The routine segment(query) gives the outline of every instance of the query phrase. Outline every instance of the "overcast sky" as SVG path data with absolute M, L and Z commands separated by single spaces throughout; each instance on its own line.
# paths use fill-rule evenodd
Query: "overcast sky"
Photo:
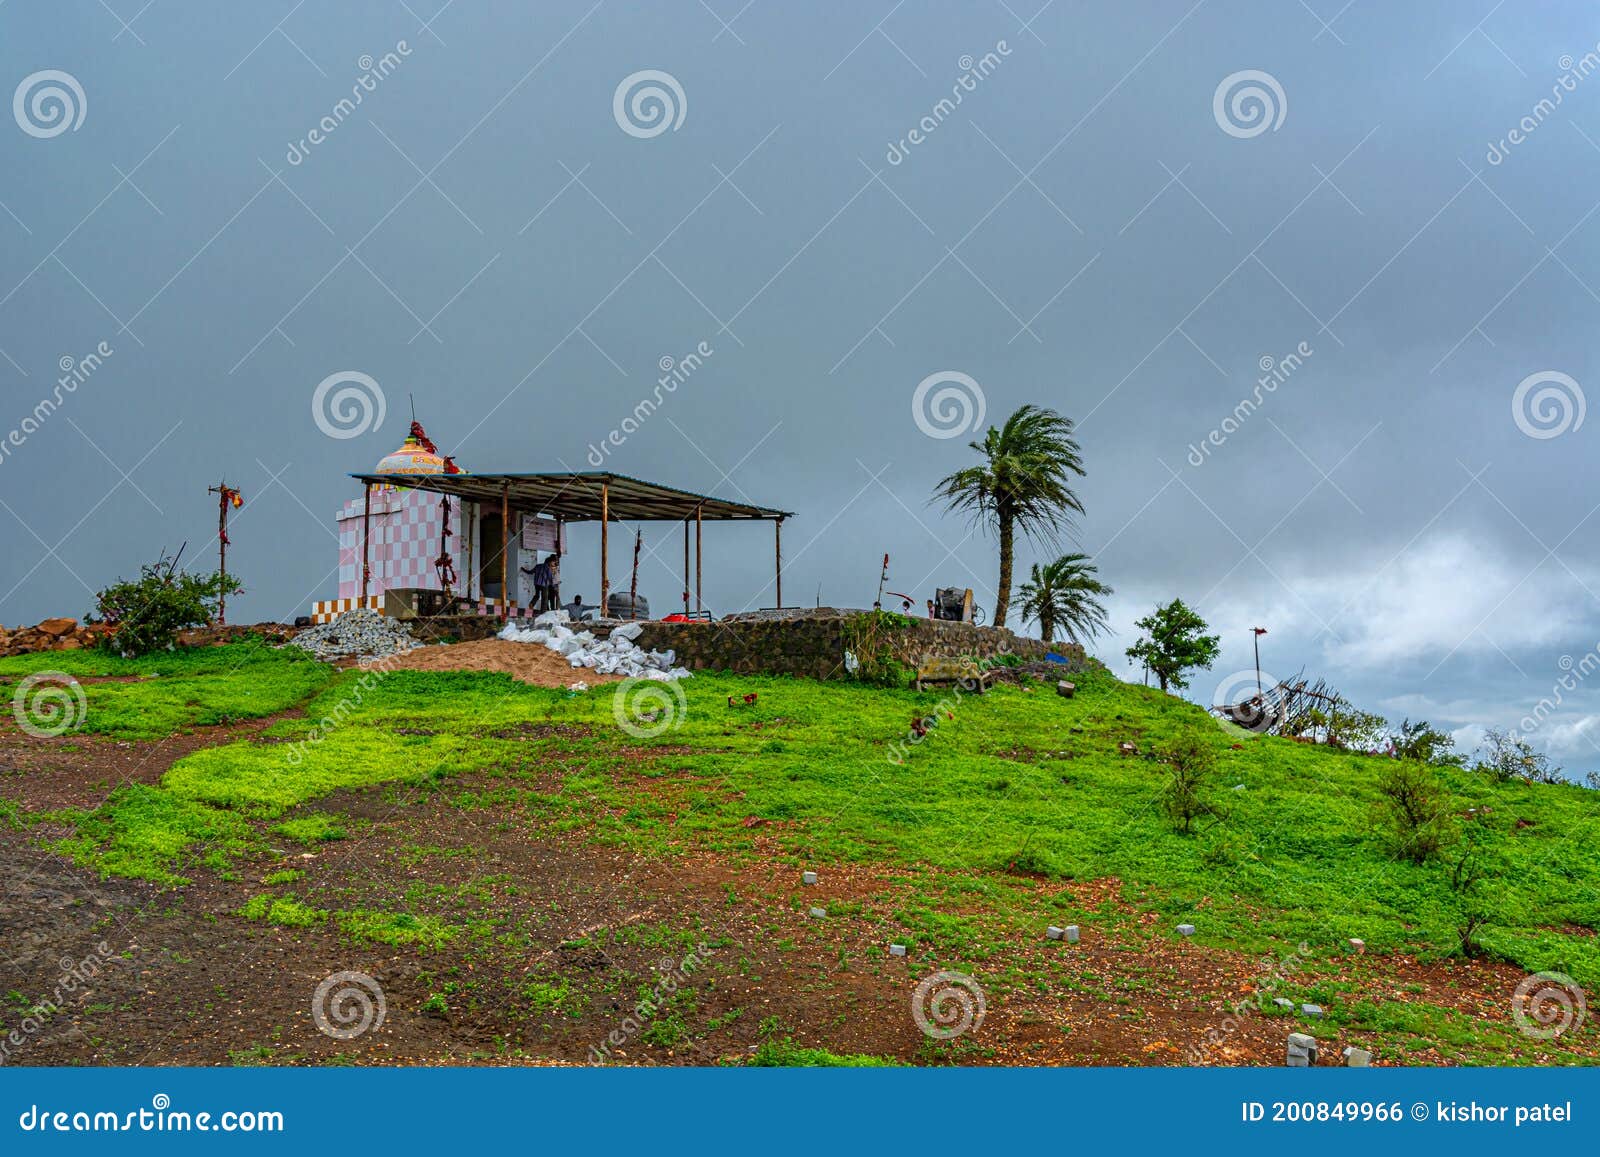
M 230 559 L 249 589 L 228 608 L 234 621 L 289 618 L 335 592 L 333 511 L 404 433 L 409 394 L 433 438 L 470 470 L 590 469 L 590 453 L 655 387 L 661 361 L 709 347 L 703 366 L 605 460 L 616 471 L 798 512 L 785 531 L 787 600 L 867 606 L 887 551 L 894 590 L 970 584 L 994 607 L 995 545 L 927 501 L 936 479 L 966 463 L 979 401 L 985 425 L 1031 401 L 1076 419 L 1088 472 L 1079 541 L 1114 587 L 1115 634 L 1094 649 L 1121 672 L 1136 616 L 1181 595 L 1223 633 L 1223 658 L 1187 692 L 1202 701 L 1251 661 L 1249 627 L 1264 626 L 1263 667 L 1323 675 L 1368 709 L 1445 724 L 1471 743 L 1484 726 L 1513 727 L 1600 643 L 1595 451 L 1600 419 L 1582 422 L 1600 310 L 1600 20 L 1592 3 L 1312 0 L 900 3 L 497 3 L 429 0 L 221 5 L 175 0 L 13 0 L 0 6 L 0 94 L 17 93 L 0 133 L 0 623 L 86 612 L 94 589 L 187 539 L 191 559 L 214 549 L 216 480 L 243 488 Z M 707 600 L 721 612 L 772 604 L 770 529 L 720 525 L 707 530 Z M 1600 688 L 1577 685 L 1531 737 L 1575 773 L 1600 765 Z M 385 399 L 382 423 L 314 412 L 317 384 L 341 372 L 370 375 Z M 648 526 L 641 589 L 665 605 L 681 590 L 679 539 Z M 577 533 L 565 591 L 598 592 L 592 533 Z M 57 379 L 103 344 L 111 353 L 66 390 Z M 969 404 L 928 406 L 947 387 Z

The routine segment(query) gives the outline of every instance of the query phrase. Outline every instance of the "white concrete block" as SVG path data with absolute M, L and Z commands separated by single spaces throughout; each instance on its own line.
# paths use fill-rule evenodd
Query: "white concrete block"
M 825 918 L 827 914 L 823 908 L 817 907 L 812 907 L 809 911 L 810 918 L 820 919 Z
M 905 957 L 907 954 L 907 949 L 905 945 L 901 944 L 890 944 L 889 951 L 891 956 Z
M 1318 1045 L 1316 1039 L 1307 1034 L 1293 1033 L 1288 1036 L 1286 1051 L 1286 1064 L 1290 1067 L 1309 1067 L 1316 1064 L 1318 1056 Z
M 1069 943 L 1079 943 L 1080 935 L 1079 927 L 1075 925 L 1068 925 L 1064 930 L 1064 939 Z
M 1370 1067 L 1372 1052 L 1353 1046 L 1347 1046 L 1343 1051 L 1346 1067 Z
M 814 885 L 818 884 L 819 880 L 818 874 L 813 871 L 804 871 L 802 877 L 802 881 L 804 885 Z
M 1301 1011 L 1303 1015 L 1309 1018 L 1316 1019 L 1320 1018 L 1324 1015 L 1324 1011 L 1321 1006 L 1314 1004 L 1306 1003 L 1301 1005 Z
M 1196 931 L 1195 925 L 1190 924 L 1181 924 L 1177 926 L 1176 931 L 1181 935 L 1187 937 L 1194 935 Z

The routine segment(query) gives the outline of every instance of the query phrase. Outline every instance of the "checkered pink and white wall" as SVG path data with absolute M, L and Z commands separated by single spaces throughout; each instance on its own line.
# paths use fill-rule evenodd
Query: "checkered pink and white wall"
M 439 589 L 440 585 L 434 562 L 439 554 L 442 514 L 439 494 L 407 489 L 374 490 L 372 497 L 369 594 L 381 595 L 389 588 Z M 336 515 L 339 541 L 339 598 L 358 598 L 361 591 L 362 533 L 364 498 L 348 500 Z M 458 577 L 457 593 L 473 594 L 463 586 L 466 572 L 461 503 L 452 500 L 450 518 L 453 535 L 449 542 Z

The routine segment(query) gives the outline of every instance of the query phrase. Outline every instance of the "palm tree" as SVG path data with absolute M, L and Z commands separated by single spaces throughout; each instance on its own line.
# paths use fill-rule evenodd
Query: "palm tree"
M 1084 513 L 1081 503 L 1071 486 L 1069 475 L 1085 476 L 1079 446 L 1073 435 L 1073 422 L 1052 410 L 1026 404 L 1014 412 L 999 430 L 991 426 L 982 442 L 969 443 L 985 459 L 981 464 L 957 470 L 939 482 L 934 498 L 946 500 L 948 510 L 967 512 L 975 521 L 994 528 L 999 542 L 999 574 L 994 626 L 1004 627 L 1011 592 L 1015 533 L 1019 530 L 1029 539 L 1049 546 L 1058 543 L 1063 531 L 1071 529 L 1071 515 Z
M 1032 565 L 1029 579 L 1020 588 L 1020 613 L 1024 621 L 1031 619 L 1039 622 L 1042 640 L 1047 644 L 1053 643 L 1055 628 L 1060 627 L 1069 642 L 1084 644 L 1108 630 L 1107 615 L 1101 599 L 1112 594 L 1114 590 L 1096 578 L 1097 569 L 1084 554 L 1072 552 L 1042 566 L 1037 563 Z

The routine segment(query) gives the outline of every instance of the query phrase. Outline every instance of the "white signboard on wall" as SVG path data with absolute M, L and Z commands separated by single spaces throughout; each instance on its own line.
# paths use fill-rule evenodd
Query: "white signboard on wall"
M 547 553 L 559 550 L 565 554 L 564 544 L 558 541 L 558 531 L 559 525 L 555 519 L 524 515 L 520 534 L 522 549 Z

